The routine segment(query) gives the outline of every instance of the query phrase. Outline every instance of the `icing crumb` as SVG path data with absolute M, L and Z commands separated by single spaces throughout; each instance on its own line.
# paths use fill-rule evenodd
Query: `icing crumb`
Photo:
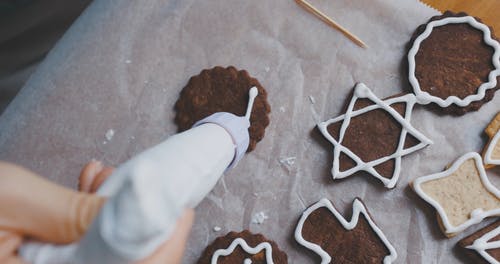
M 214 232 L 218 232 L 222 230 L 222 228 L 218 226 L 214 226 L 213 229 Z
M 316 102 L 314 97 L 310 95 L 308 96 L 311 103 L 311 104 L 315 104 Z
M 285 109 L 282 105 L 280 108 L 279 106 L 279 111 L 283 113 L 285 112 Z
M 295 161 L 296 161 L 296 157 L 287 157 L 283 158 L 280 158 L 279 160 L 280 164 L 287 166 L 291 166 L 294 165 Z
M 270 67 L 268 66 L 266 66 L 265 69 L 266 72 L 269 72 L 270 71 Z
M 254 224 L 260 224 L 258 225 L 265 223 L 263 222 L 269 218 L 263 211 L 262 211 L 253 215 L 251 222 Z
M 130 64 L 132 61 L 128 59 L 126 60 L 125 61 L 126 64 Z
M 115 133 L 116 132 L 112 129 L 110 129 L 106 132 L 105 137 L 108 141 L 111 141 Z

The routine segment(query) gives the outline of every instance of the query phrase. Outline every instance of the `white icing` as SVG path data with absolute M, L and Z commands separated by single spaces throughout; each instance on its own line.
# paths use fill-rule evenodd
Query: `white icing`
M 400 174 L 401 164 L 401 157 L 409 154 L 423 148 L 433 142 L 415 129 L 410 123 L 413 107 L 416 102 L 416 98 L 413 94 L 409 94 L 402 96 L 385 100 L 381 100 L 374 95 L 371 90 L 362 83 L 356 85 L 354 93 L 347 110 L 345 114 L 318 124 L 318 127 L 324 137 L 332 143 L 334 147 L 334 157 L 332 171 L 333 179 L 339 179 L 347 177 L 359 171 L 366 171 L 384 183 L 387 188 L 393 188 L 397 182 Z M 382 109 L 389 113 L 395 120 L 401 124 L 402 128 L 397 149 L 393 154 L 369 162 L 365 162 L 349 149 L 342 145 L 343 138 L 352 118 L 377 109 Z M 374 167 L 391 159 L 395 159 L 395 167 L 393 175 L 390 179 L 384 177 L 377 172 Z M 356 162 L 356 166 L 346 171 L 340 171 L 340 164 L 339 159 L 342 152 L 344 153 Z M 334 139 L 327 129 L 330 124 L 338 122 L 343 120 L 338 141 Z M 357 110 L 353 110 L 355 104 L 358 98 L 368 98 L 376 104 Z M 408 133 L 418 139 L 421 143 L 409 148 L 404 149 L 404 143 Z M 406 103 L 406 109 L 404 118 L 394 109 L 390 105 L 396 103 Z
M 251 222 L 254 224 L 260 224 L 258 225 L 265 223 L 263 222 L 269 218 L 265 213 L 265 212 L 262 211 L 253 215 Z
M 492 157 L 494 149 L 495 149 L 496 145 L 500 143 L 500 129 L 495 135 L 491 141 L 486 151 L 484 157 L 485 155 L 484 160 L 485 164 L 498 165 L 500 165 L 500 159 L 495 159 Z
M 217 261 L 220 256 L 228 256 L 233 253 L 236 247 L 239 246 L 246 252 L 253 255 L 258 253 L 264 249 L 265 251 L 266 260 L 267 264 L 274 264 L 272 256 L 272 246 L 267 242 L 263 242 L 259 244 L 255 247 L 251 247 L 247 244 L 245 240 L 241 238 L 236 238 L 230 245 L 227 249 L 220 249 L 216 250 L 212 256 L 211 260 L 211 264 L 217 264 Z M 245 259 L 243 264 L 250 264 L 252 263 L 250 259 Z
M 443 207 L 435 200 L 424 192 L 421 185 L 426 182 L 447 177 L 451 175 L 466 161 L 470 159 L 474 159 L 477 168 L 479 172 L 480 179 L 486 190 L 494 195 L 500 200 L 500 191 L 491 184 L 486 174 L 481 157 L 478 153 L 471 152 L 465 154 L 456 161 L 453 164 L 450 168 L 442 172 L 417 178 L 413 183 L 413 187 L 416 193 L 423 199 L 434 207 L 438 213 L 442 221 L 443 226 L 447 234 L 451 234 L 461 232 L 470 226 L 480 222 L 487 217 L 496 215 L 500 215 L 500 208 L 485 211 L 479 207 L 471 212 L 468 220 L 461 224 L 456 226 L 451 224 Z
M 492 39 L 490 29 L 486 25 L 479 22 L 470 16 L 465 16 L 461 17 L 449 17 L 428 23 L 424 32 L 416 38 L 414 43 L 408 54 L 409 70 L 409 81 L 413 88 L 420 104 L 435 103 L 442 107 L 446 107 L 454 103 L 455 104 L 462 107 L 469 105 L 471 102 L 478 101 L 483 99 L 487 90 L 496 87 L 497 83 L 497 78 L 500 74 L 500 45 L 497 40 Z M 431 95 L 427 92 L 421 90 L 420 85 L 415 75 L 415 67 L 416 69 L 415 57 L 423 40 L 425 40 L 432 32 L 433 28 L 449 24 L 455 24 L 459 23 L 467 23 L 473 27 L 482 31 L 483 30 L 484 42 L 495 49 L 492 59 L 492 63 L 496 69 L 489 73 L 488 78 L 488 82 L 481 84 L 478 88 L 476 94 L 470 95 L 462 99 L 456 96 L 450 96 L 444 100 L 439 97 Z
M 251 113 L 254 102 L 255 99 L 258 94 L 258 90 L 255 86 L 251 88 L 249 92 L 249 101 L 247 106 L 246 115 L 245 113 L 245 118 L 249 120 L 250 118 Z
M 294 156 L 290 156 L 292 157 L 287 157 L 281 158 L 279 159 L 279 163 L 286 166 L 290 166 L 294 165 L 297 158 Z
M 489 239 L 490 240 L 499 235 L 500 235 L 500 226 L 498 226 L 498 227 L 485 234 L 481 237 L 475 240 L 472 245 L 467 246 L 466 248 L 474 250 L 479 254 L 487 261 L 490 263 L 495 264 L 500 264 L 500 262 L 491 256 L 486 250 L 500 248 L 500 241 L 495 241 L 489 242 Z
M 105 134 L 105 138 L 109 141 L 111 141 L 115 133 L 115 132 L 113 129 L 109 129 Z
M 324 198 L 319 201 L 304 211 L 299 221 L 295 231 L 295 238 L 298 243 L 318 254 L 322 260 L 321 264 L 325 264 L 332 263 L 332 257 L 318 245 L 305 240 L 302 235 L 302 230 L 304 223 L 310 214 L 321 207 L 326 207 L 342 225 L 347 230 L 353 230 L 357 225 L 360 213 L 364 215 L 373 231 L 376 233 L 385 246 L 389 251 L 389 255 L 386 256 L 383 261 L 384 264 L 392 263 L 397 257 L 397 253 L 395 249 L 378 226 L 374 223 L 362 202 L 357 199 L 355 199 L 352 206 L 353 210 L 352 216 L 350 221 L 347 221 L 336 209 L 328 199 Z

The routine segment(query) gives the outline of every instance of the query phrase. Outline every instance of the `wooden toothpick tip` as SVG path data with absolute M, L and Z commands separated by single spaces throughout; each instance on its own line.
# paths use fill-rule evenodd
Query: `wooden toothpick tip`
M 303 8 L 316 16 L 328 25 L 339 31 L 352 41 L 357 45 L 363 48 L 368 48 L 368 46 L 360 39 L 336 22 L 319 10 L 306 1 L 304 0 L 295 0 L 295 2 Z

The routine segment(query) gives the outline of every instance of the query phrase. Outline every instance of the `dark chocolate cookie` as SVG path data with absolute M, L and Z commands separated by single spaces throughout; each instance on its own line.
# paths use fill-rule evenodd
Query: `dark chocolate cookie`
M 314 204 L 305 211 L 301 217 L 296 228 L 295 237 L 296 241 L 301 245 L 317 253 L 321 258 L 321 263 L 348 263 L 352 264 L 363 263 L 375 263 L 379 264 L 384 263 L 391 263 L 397 258 L 397 254 L 394 248 L 384 234 L 372 219 L 363 202 L 357 197 L 353 203 L 352 215 L 350 220 L 342 216 L 328 199 L 323 199 Z
M 469 16 L 465 13 L 454 13 L 447 11 L 443 15 L 432 17 L 427 24 L 419 26 L 413 35 L 410 43 L 412 43 L 408 54 L 410 83 L 417 97 L 426 101 L 430 95 L 434 110 L 444 114 L 462 115 L 468 112 L 477 110 L 493 98 L 495 91 L 499 89 L 500 79 L 497 74 L 489 75 L 493 71 L 498 72 L 493 62 L 495 50 L 491 43 L 485 41 L 485 32 L 475 26 L 482 25 L 491 32 L 487 37 L 496 42 L 492 28 L 482 24 L 480 19 L 470 17 L 472 21 L 466 22 L 454 21 L 454 23 L 449 21 L 443 25 L 435 24 L 427 37 L 422 40 L 425 36 L 426 29 L 429 23 L 445 22 L 442 19 L 453 18 L 465 19 Z M 497 85 L 490 81 L 497 79 Z M 478 87 L 482 86 L 486 87 L 483 91 Z M 477 23 L 474 27 L 471 23 Z M 457 97 L 452 100 L 452 96 Z
M 260 234 L 252 234 L 247 229 L 239 233 L 231 232 L 216 239 L 207 247 L 198 261 L 198 264 L 211 264 L 213 258 L 217 260 L 216 264 L 241 264 L 245 263 L 260 264 L 268 264 L 266 259 L 271 258 L 275 264 L 284 264 L 288 263 L 287 256 L 284 252 L 280 250 L 274 241 L 269 240 Z
M 175 121 L 180 132 L 190 129 L 194 123 L 216 112 L 229 112 L 239 116 L 244 116 L 249 98 L 248 92 L 253 86 L 257 87 L 259 93 L 255 100 L 250 120 L 251 126 L 249 127 L 250 141 L 247 152 L 252 151 L 260 140 L 264 137 L 265 129 L 269 124 L 269 120 L 270 106 L 267 101 L 267 93 L 257 79 L 251 77 L 246 70 L 238 70 L 232 66 L 225 68 L 218 66 L 211 69 L 205 69 L 198 75 L 191 77 L 187 84 L 181 92 L 178 100 L 175 105 L 176 114 Z
M 332 143 L 334 150 L 332 173 L 333 179 L 340 179 L 361 173 L 366 173 L 382 181 L 386 187 L 391 188 L 395 187 L 401 171 L 401 158 L 423 148 L 432 142 L 410 124 L 411 112 L 416 102 L 415 96 L 410 94 L 394 96 L 383 100 L 379 99 L 365 85 L 360 83 L 355 87 L 353 95 L 346 108 L 344 114 L 319 124 L 318 128 L 326 139 Z
M 488 260 L 495 260 L 500 263 L 500 247 L 483 248 L 481 245 L 487 245 L 482 243 L 478 243 L 479 241 L 488 243 L 500 241 L 500 219 L 492 224 L 483 228 L 459 241 L 458 245 L 469 258 L 478 264 L 486 263 L 496 263 Z

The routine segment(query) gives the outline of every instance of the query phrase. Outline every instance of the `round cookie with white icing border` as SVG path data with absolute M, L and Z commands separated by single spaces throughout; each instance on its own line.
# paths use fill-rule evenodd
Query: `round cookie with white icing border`
M 200 264 L 256 264 L 285 264 L 289 262 L 286 254 L 278 248 L 277 244 L 273 241 L 269 240 L 260 234 L 252 234 L 247 230 L 240 232 L 230 232 L 224 236 L 216 238 L 205 250 L 197 263 Z
M 475 111 L 493 98 L 495 91 L 499 89 L 500 76 L 500 45 L 495 37 L 493 29 L 482 23 L 480 19 L 469 16 L 465 13 L 454 13 L 447 11 L 443 15 L 432 17 L 427 24 L 418 27 L 411 40 L 411 47 L 408 53 L 409 81 L 420 103 L 424 104 L 433 103 L 434 110 L 440 113 L 456 115 L 462 115 L 468 112 Z
M 175 121 L 180 132 L 190 129 L 196 122 L 217 112 L 227 112 L 232 113 L 238 116 L 245 116 L 247 105 L 249 98 L 249 90 L 253 87 L 257 87 L 258 91 L 258 95 L 255 99 L 250 118 L 249 134 L 250 138 L 249 146 L 247 152 L 252 151 L 258 142 L 263 139 L 266 127 L 270 124 L 269 114 L 271 110 L 270 106 L 267 100 L 267 92 L 257 79 L 251 77 L 247 71 L 243 70 L 238 70 L 232 66 L 225 68 L 218 66 L 214 67 L 215 68 L 202 70 L 198 75 L 192 76 L 181 92 L 180 96 L 175 105 L 176 114 Z

